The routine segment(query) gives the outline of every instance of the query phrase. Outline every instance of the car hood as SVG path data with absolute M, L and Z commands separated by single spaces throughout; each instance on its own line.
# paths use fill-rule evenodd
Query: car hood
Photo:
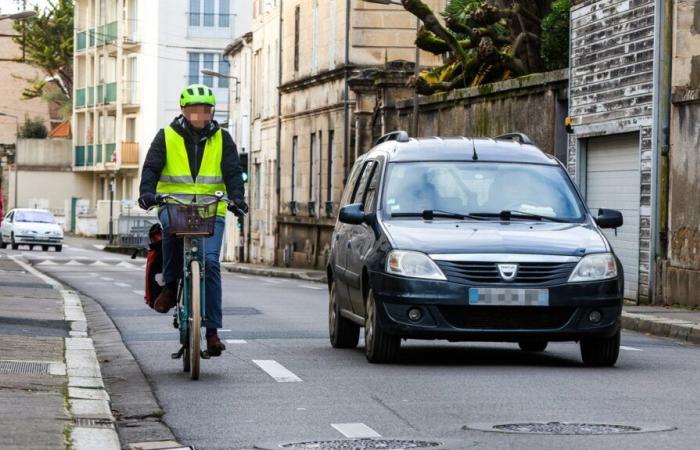
M 62 232 L 61 228 L 58 224 L 54 224 L 34 222 L 18 222 L 13 225 L 16 230 L 29 230 L 34 231 L 38 233 L 53 232 Z
M 518 221 L 505 222 L 489 221 L 470 222 L 445 220 L 430 222 L 419 220 L 392 220 L 383 223 L 394 245 L 400 249 L 421 251 L 429 254 L 440 253 L 505 253 L 580 256 L 587 254 L 608 251 L 605 240 L 593 225 L 586 223 L 561 223 Z

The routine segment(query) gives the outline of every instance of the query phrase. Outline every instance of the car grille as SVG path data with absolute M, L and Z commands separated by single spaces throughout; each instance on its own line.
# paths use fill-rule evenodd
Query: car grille
M 439 306 L 439 311 L 447 322 L 456 328 L 473 329 L 509 330 L 522 329 L 526 330 L 545 329 L 558 329 L 564 327 L 575 312 L 576 307 L 529 307 L 523 306 L 517 307 L 495 306 Z
M 450 282 L 473 285 L 478 284 L 491 284 L 504 282 L 499 274 L 496 262 L 440 261 L 435 261 Z M 518 271 L 515 279 L 509 283 L 528 284 L 554 284 L 566 282 L 577 263 L 573 262 L 524 262 L 518 264 Z

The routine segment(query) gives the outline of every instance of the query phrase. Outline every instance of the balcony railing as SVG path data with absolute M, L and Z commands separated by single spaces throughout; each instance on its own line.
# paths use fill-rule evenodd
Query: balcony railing
M 89 86 L 88 88 L 87 86 L 87 106 L 91 106 L 95 104 L 95 89 L 93 86 Z
M 118 83 L 114 82 L 113 83 L 109 83 L 105 85 L 104 103 L 109 103 L 116 102 L 117 96 L 117 84 Z
M 75 146 L 74 159 L 74 166 L 79 167 L 85 166 L 86 159 L 85 156 L 85 146 L 79 145 L 81 146 Z
M 106 149 L 105 162 L 116 162 L 117 158 L 116 157 L 116 143 L 108 143 L 110 144 L 106 144 Z
M 86 93 L 84 88 L 81 89 L 77 89 L 75 95 L 75 107 L 78 108 L 83 108 L 85 105 L 85 99 L 86 101 L 85 95 Z
M 90 144 L 87 146 L 87 150 L 86 165 L 90 166 L 94 165 L 94 145 Z
M 132 105 L 138 104 L 138 85 L 136 81 L 125 81 L 122 94 L 122 103 Z
M 104 159 L 103 156 L 104 153 L 102 144 L 97 144 L 95 147 L 95 163 L 100 164 L 98 163 L 102 163 Z
M 139 144 L 132 142 L 122 142 L 121 152 L 122 150 L 121 159 L 122 157 L 121 163 L 124 164 L 137 165 L 139 162 Z
M 87 36 L 85 31 L 81 31 L 83 32 L 78 32 L 76 35 L 76 51 L 80 51 L 85 49 L 87 45 Z
M 94 47 L 96 42 L 96 30 L 94 29 L 90 29 L 88 32 L 88 46 L 90 47 Z
M 109 44 L 109 43 L 113 43 L 116 42 L 118 35 L 118 24 L 115 20 L 115 22 L 112 22 L 105 25 L 105 42 Z

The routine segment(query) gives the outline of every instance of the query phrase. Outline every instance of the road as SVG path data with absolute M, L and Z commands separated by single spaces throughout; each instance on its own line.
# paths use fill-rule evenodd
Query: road
M 512 344 L 453 343 L 409 341 L 404 343 L 401 362 L 395 365 L 369 365 L 364 358 L 362 344 L 355 350 L 333 350 L 328 343 L 326 322 L 327 292 L 323 285 L 294 280 L 255 277 L 229 273 L 223 274 L 224 302 L 224 337 L 229 345 L 224 356 L 203 362 L 201 380 L 193 382 L 181 370 L 181 362 L 169 359 L 179 346 L 170 315 L 159 315 L 143 305 L 143 259 L 105 253 L 87 240 L 69 239 L 62 253 L 4 249 L 7 254 L 21 254 L 39 270 L 97 300 L 116 324 L 124 340 L 152 384 L 168 424 L 181 442 L 202 449 L 251 449 L 257 445 L 367 437 L 443 441 L 446 448 L 619 448 L 695 448 L 700 437 L 700 382 L 700 348 L 628 332 L 623 333 L 623 347 L 617 367 L 610 369 L 585 368 L 580 362 L 578 346 L 572 343 L 551 344 L 544 354 L 526 354 Z M 479 423 L 509 424 L 534 421 L 609 424 L 656 425 L 674 427 L 674 431 L 593 436 L 506 434 L 464 428 Z

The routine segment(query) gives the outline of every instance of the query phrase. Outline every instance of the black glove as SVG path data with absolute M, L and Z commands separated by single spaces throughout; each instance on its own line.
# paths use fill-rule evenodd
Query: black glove
M 249 209 L 248 205 L 246 203 L 243 199 L 234 199 L 232 204 L 228 204 L 228 210 L 238 216 L 244 215 L 248 213 Z
M 145 193 L 139 197 L 138 202 L 139 205 L 142 209 L 147 210 L 154 206 L 156 206 L 158 203 L 156 195 L 152 193 Z

